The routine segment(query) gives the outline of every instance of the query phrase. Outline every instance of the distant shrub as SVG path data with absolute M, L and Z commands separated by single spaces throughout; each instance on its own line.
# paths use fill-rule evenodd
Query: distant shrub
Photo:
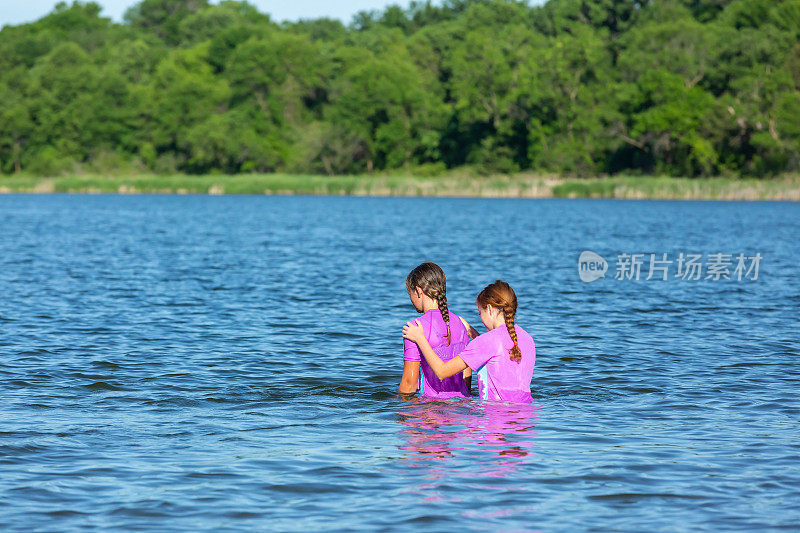
M 168 152 L 170 153 L 164 153 L 157 157 L 153 164 L 152 169 L 154 173 L 161 175 L 166 175 L 178 173 L 179 162 L 177 157 L 174 153 Z
M 435 162 L 433 163 L 425 163 L 409 167 L 409 173 L 416 176 L 425 177 L 437 177 L 445 174 L 447 170 L 446 165 L 442 162 Z
M 123 174 L 134 174 L 146 171 L 146 165 L 138 157 L 133 157 L 118 150 L 100 149 L 91 157 L 87 163 L 81 166 L 80 170 L 94 174 L 114 175 Z
M 519 165 L 514 160 L 512 150 L 506 146 L 499 145 L 491 139 L 487 138 L 482 141 L 480 147 L 474 149 L 468 158 L 468 163 L 473 164 L 477 172 L 482 175 L 503 174 L 510 174 L 520 171 Z
M 46 146 L 29 156 L 23 161 L 23 169 L 26 171 L 36 175 L 48 177 L 60 176 L 74 169 L 75 165 L 75 161 L 70 157 L 62 155 L 53 146 Z

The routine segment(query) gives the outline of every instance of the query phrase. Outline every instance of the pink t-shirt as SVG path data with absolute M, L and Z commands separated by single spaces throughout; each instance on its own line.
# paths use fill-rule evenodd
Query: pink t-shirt
M 533 338 L 519 326 L 515 325 L 519 346 L 522 356 L 520 363 L 510 360 L 509 350 L 514 346 L 506 327 L 499 327 L 479 336 L 470 342 L 465 350 L 459 354 L 462 359 L 477 375 L 479 397 L 484 400 L 526 403 L 532 403 L 530 388 L 535 361 L 535 344 Z
M 465 348 L 469 342 L 469 335 L 460 318 L 453 313 L 449 313 L 451 336 L 451 343 L 447 344 L 447 329 L 439 309 L 431 309 L 425 313 L 418 319 L 422 326 L 424 334 L 434 352 L 445 362 L 460 354 Z M 405 361 L 413 361 L 420 362 L 420 391 L 422 396 L 430 398 L 446 399 L 456 397 L 467 397 L 471 396 L 461 373 L 439 380 L 421 353 L 417 344 L 404 338 L 403 357 Z

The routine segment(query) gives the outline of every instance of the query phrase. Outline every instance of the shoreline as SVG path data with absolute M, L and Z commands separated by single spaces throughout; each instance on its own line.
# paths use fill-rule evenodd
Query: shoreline
M 688 178 L 632 176 L 573 178 L 541 174 L 528 174 L 477 176 L 455 171 L 438 177 L 399 175 L 319 176 L 279 174 L 209 175 L 147 175 L 108 176 L 90 175 L 57 177 L 15 176 L 0 176 L 0 194 L 51 194 L 64 193 L 109 194 L 192 194 L 213 195 L 236 194 L 259 195 L 313 195 L 398 197 L 528 198 L 584 198 L 682 200 L 800 201 L 800 174 L 766 179 L 712 178 Z

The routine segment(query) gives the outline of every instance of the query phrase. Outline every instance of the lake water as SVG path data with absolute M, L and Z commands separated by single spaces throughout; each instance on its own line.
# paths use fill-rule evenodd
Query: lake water
M 800 249 L 800 204 L 566 200 L 413 199 L 394 198 L 18 195 L 0 197 L 0 529 L 8 531 L 108 529 L 197 530 L 410 530 L 599 531 L 800 529 Z M 403 286 L 406 273 L 424 259 L 438 262 L 448 275 L 449 308 L 480 327 L 474 300 L 479 289 L 498 278 L 509 280 L 520 298 L 518 321 L 538 343 L 532 406 L 461 402 L 401 401 L 395 394 L 402 367 L 400 328 L 415 315 Z M 673 263 L 667 280 L 646 280 L 651 252 L 675 261 L 679 254 L 726 254 L 751 256 L 762 254 L 757 279 L 679 279 Z M 588 249 L 608 260 L 606 277 L 587 284 L 579 278 L 578 257 Z M 614 278 L 620 254 L 646 253 L 640 281 Z

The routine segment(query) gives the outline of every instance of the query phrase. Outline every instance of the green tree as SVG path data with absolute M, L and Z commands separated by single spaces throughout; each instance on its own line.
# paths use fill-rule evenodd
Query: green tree
M 225 112 L 231 96 L 231 91 L 226 80 L 214 77 L 211 66 L 207 63 L 207 46 L 202 45 L 188 50 L 175 50 L 159 63 L 148 87 L 149 113 L 146 117 L 148 134 L 145 142 L 152 144 L 159 153 L 171 152 L 176 155 L 180 168 L 192 169 L 190 163 L 193 149 L 189 133 L 193 128 L 207 120 L 209 116 Z
M 687 86 L 683 76 L 660 69 L 646 73 L 636 82 L 636 90 L 626 94 L 622 106 L 627 111 L 629 127 L 621 132 L 624 140 L 641 151 L 644 157 L 638 161 L 647 171 L 691 176 L 715 173 L 719 161 L 714 145 L 713 129 L 714 117 L 720 115 L 721 111 L 711 95 L 698 86 Z
M 48 148 L 48 157 L 42 159 L 61 161 L 58 165 L 54 165 L 49 170 L 67 166 L 67 161 L 85 161 L 95 140 L 88 126 L 97 110 L 95 96 L 100 77 L 97 67 L 92 63 L 89 55 L 76 44 L 68 42 L 57 46 L 48 54 L 37 61 L 30 73 L 30 80 L 24 95 L 31 100 L 30 111 L 36 118 L 32 139 L 35 151 Z M 36 160 L 35 154 L 28 154 L 31 159 Z
M 25 100 L 15 91 L 4 85 L 0 85 L 0 171 L 8 172 L 13 171 L 19 173 L 22 169 L 22 155 L 30 135 L 33 130 L 34 126 L 30 112 Z
M 438 155 L 439 130 L 443 116 L 443 108 L 434 94 L 427 90 L 422 74 L 410 61 L 394 58 L 366 57 L 350 64 L 335 82 L 331 91 L 331 102 L 326 115 L 329 121 L 346 130 L 350 135 L 353 161 L 358 162 L 369 172 L 376 169 L 401 167 L 414 161 L 431 160 Z
M 171 45 L 179 44 L 181 35 L 180 28 L 181 22 L 189 16 L 209 6 L 208 0 L 143 0 L 126 11 L 124 18 L 125 22 L 133 28 L 153 33 Z

